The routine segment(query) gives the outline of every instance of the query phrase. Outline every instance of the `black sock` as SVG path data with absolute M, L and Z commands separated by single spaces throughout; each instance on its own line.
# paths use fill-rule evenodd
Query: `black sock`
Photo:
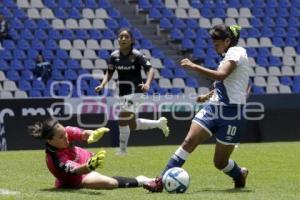
M 123 177 L 117 176 L 113 176 L 115 177 L 111 177 L 117 180 L 118 182 L 118 188 L 125 188 L 138 187 L 138 183 L 136 179 L 134 178 Z

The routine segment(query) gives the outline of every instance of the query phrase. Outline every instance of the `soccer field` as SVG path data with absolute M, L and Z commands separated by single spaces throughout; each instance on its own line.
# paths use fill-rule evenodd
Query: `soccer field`
M 149 193 L 145 190 L 141 188 L 108 190 L 91 190 L 87 189 L 75 190 L 57 190 L 53 188 L 54 179 L 47 169 L 44 160 L 44 151 L 18 151 L 0 152 L 0 199 L 20 199 L 41 200 L 45 199 L 58 200 L 76 200 L 99 199 L 112 200 L 110 199 L 129 200 L 149 199 L 154 200 L 158 199 L 165 200 L 206 199 L 255 200 L 259 200 L 264 199 L 268 200 L 295 199 L 300 199 L 300 161 L 299 157 L 300 153 L 300 142 L 284 142 L 279 143 L 241 144 L 233 154 L 232 158 L 236 160 L 241 166 L 246 166 L 249 170 L 248 182 L 246 188 L 239 190 L 233 189 L 233 184 L 230 178 L 225 175 L 214 168 L 212 161 L 213 157 L 214 145 L 201 145 L 197 149 L 189 158 L 184 167 L 189 173 L 191 177 L 191 183 L 188 191 L 184 194 L 169 194 L 165 192 L 156 194 Z M 176 150 L 177 146 L 156 146 L 152 147 L 129 147 L 129 155 L 121 157 L 114 155 L 115 149 L 108 147 L 105 167 L 99 171 L 106 175 L 136 176 L 142 174 L 151 177 L 157 176 L 168 160 L 171 154 Z M 91 149 L 91 151 L 97 151 L 97 149 Z

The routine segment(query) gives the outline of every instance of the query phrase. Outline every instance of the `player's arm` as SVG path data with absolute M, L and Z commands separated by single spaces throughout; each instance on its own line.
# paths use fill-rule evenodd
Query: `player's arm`
M 138 60 L 139 64 L 143 67 L 147 75 L 147 78 L 145 83 L 139 85 L 141 88 L 143 92 L 147 92 L 149 89 L 152 81 L 154 77 L 154 70 L 149 60 L 150 59 L 147 59 L 144 55 L 140 55 Z
M 109 70 L 107 70 L 106 74 L 105 74 L 103 79 L 100 85 L 98 85 L 95 89 L 96 92 L 100 92 L 112 78 L 113 74 L 113 72 Z
M 236 67 L 236 62 L 235 62 L 231 60 L 225 61 L 225 62 L 222 66 L 217 69 L 219 70 L 212 70 L 196 64 L 190 61 L 190 60 L 186 58 L 182 60 L 181 60 L 180 64 L 182 67 L 196 71 L 202 75 L 203 75 L 210 78 L 215 80 L 222 81 L 228 77 Z
M 211 90 L 211 91 L 205 94 L 201 95 L 200 94 L 197 98 L 197 102 L 202 103 L 208 100 L 209 100 L 210 97 L 214 94 L 214 90 Z

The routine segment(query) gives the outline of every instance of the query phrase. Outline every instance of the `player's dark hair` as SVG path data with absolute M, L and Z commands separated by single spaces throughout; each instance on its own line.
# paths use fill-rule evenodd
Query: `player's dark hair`
M 129 28 L 121 28 L 118 32 L 118 38 L 120 34 L 124 31 L 125 31 L 130 35 L 132 42 L 132 47 L 131 45 L 132 49 L 135 44 L 135 39 L 132 32 Z
M 230 38 L 231 40 L 230 47 L 235 46 L 236 46 L 239 40 L 241 27 L 235 25 L 231 26 L 226 26 L 222 24 L 220 25 L 216 25 L 211 29 L 209 33 L 212 39 L 215 40 L 225 40 L 226 38 Z
M 40 139 L 50 139 L 50 141 L 53 137 L 54 133 L 53 131 L 56 124 L 57 126 L 58 122 L 57 120 L 52 118 L 49 118 L 43 121 L 39 121 L 35 123 L 35 124 L 28 127 L 29 134 L 35 138 Z

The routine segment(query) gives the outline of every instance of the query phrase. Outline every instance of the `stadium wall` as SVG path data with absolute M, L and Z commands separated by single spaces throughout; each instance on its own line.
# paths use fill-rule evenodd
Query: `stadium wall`
M 1 110 L 0 117 L 3 121 L 4 133 L 1 137 L 5 139 L 7 150 L 36 149 L 42 149 L 45 145 L 27 135 L 27 126 L 35 121 L 40 120 L 52 114 L 66 119 L 61 121 L 63 125 L 78 126 L 87 129 L 93 129 L 93 125 L 101 123 L 104 119 L 104 114 L 75 114 L 71 116 L 65 116 L 63 99 L 26 99 L 22 100 L 0 100 L 0 106 Z M 260 120 L 249 120 L 245 125 L 245 132 L 242 138 L 242 142 L 259 142 L 282 141 L 291 141 L 300 140 L 300 127 L 298 124 L 300 113 L 300 95 L 295 94 L 293 95 L 253 95 L 249 97 L 249 102 L 260 102 L 264 107 L 264 118 Z M 194 113 L 188 112 L 165 112 L 160 114 L 168 118 L 171 131 L 169 138 L 165 138 L 158 129 L 143 131 L 137 131 L 131 134 L 130 146 L 165 145 L 180 144 L 185 136 L 192 120 L 178 120 L 178 118 L 184 118 L 188 119 L 192 117 Z M 114 120 L 109 120 L 106 126 L 110 128 L 111 132 L 105 136 L 100 142 L 89 146 L 94 147 L 104 146 L 106 147 L 117 146 L 118 142 L 118 123 Z M 152 112 L 144 112 L 139 115 L 146 118 L 157 118 L 156 113 Z M 215 142 L 213 138 L 206 142 L 208 143 Z M 262 113 L 252 113 L 253 117 Z

